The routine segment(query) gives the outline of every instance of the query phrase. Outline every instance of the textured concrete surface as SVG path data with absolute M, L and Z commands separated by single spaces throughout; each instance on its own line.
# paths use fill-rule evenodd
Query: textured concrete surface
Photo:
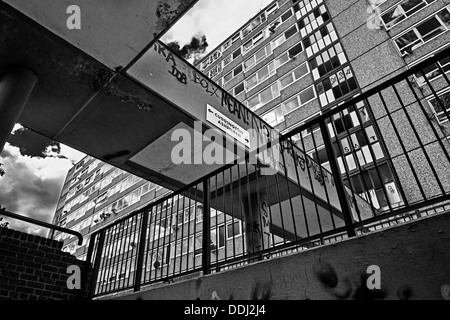
M 441 300 L 450 298 L 446 289 L 450 283 L 450 270 L 448 266 L 450 262 L 450 213 L 444 213 L 353 239 L 330 245 L 262 262 L 217 274 L 209 275 L 124 296 L 116 296 L 115 299 L 151 299 L 158 300 L 175 299 L 200 300 L 221 299 L 251 299 L 255 300 L 276 299 L 357 299 L 416 300 L 420 299 Z M 380 267 L 380 289 L 368 290 L 367 281 L 372 274 L 367 268 L 374 265 Z

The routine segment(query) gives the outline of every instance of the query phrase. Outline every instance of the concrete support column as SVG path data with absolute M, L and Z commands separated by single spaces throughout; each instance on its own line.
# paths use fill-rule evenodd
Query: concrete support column
M 253 253 L 270 248 L 271 243 L 269 208 L 267 202 L 267 198 L 265 194 L 261 192 L 257 193 L 255 192 L 243 198 L 245 226 L 246 248 L 246 253 Z M 254 261 L 254 258 L 249 260 Z
M 28 68 L 17 66 L 6 68 L 3 78 L 0 81 L 0 150 L 3 150 L 4 146 L 7 141 L 12 130 L 19 118 L 27 101 L 37 82 L 37 76 Z

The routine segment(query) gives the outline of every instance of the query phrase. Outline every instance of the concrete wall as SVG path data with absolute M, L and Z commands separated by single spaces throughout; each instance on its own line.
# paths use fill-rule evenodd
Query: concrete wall
M 60 242 L 4 228 L 0 228 L 0 300 L 75 300 L 80 290 L 68 290 L 66 282 L 70 275 L 67 271 L 68 266 L 77 265 L 81 267 L 83 262 L 78 260 L 73 256 L 68 253 L 60 251 L 64 242 Z
M 398 300 L 433 299 L 437 300 L 450 299 L 450 213 L 444 213 L 406 224 L 338 243 L 262 262 L 217 274 L 200 277 L 129 295 L 111 297 L 115 299 L 185 299 L 189 300 L 232 299 L 256 300 L 271 299 L 381 299 Z M 368 277 L 367 268 L 372 265 L 380 266 L 380 289 L 368 290 L 366 283 Z

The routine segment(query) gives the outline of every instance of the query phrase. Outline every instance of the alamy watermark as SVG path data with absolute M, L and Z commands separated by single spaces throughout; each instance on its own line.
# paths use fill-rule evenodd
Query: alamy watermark
M 200 121 L 195 121 L 193 133 L 187 129 L 182 128 L 178 128 L 172 131 L 171 138 L 171 142 L 179 142 L 171 149 L 171 160 L 175 165 L 188 164 L 201 164 L 212 165 L 216 164 L 221 165 L 233 163 L 243 164 L 246 162 L 261 167 L 261 175 L 274 175 L 280 170 L 281 148 L 278 135 L 270 137 L 269 133 L 263 134 L 257 130 L 253 129 L 246 130 L 249 133 L 248 144 L 251 147 L 247 149 L 242 143 L 235 149 L 236 142 L 233 137 L 217 129 L 208 129 L 202 134 L 202 129 L 203 123 Z M 260 152 L 255 152 L 260 147 Z M 250 156 L 245 156 L 247 151 Z
M 367 26 L 370 30 L 381 29 L 383 25 L 383 23 L 381 17 L 381 10 L 379 6 L 387 0 L 369 0 L 370 4 L 370 5 L 367 9 L 367 13 L 369 16 L 367 19 Z
M 80 30 L 81 28 L 81 10 L 79 6 L 75 5 L 71 5 L 67 7 L 66 13 L 70 16 L 67 18 L 66 25 L 69 30 Z
M 67 269 L 66 273 L 70 275 L 66 281 L 67 288 L 70 290 L 79 289 L 81 289 L 81 270 L 79 266 L 75 265 L 70 265 Z

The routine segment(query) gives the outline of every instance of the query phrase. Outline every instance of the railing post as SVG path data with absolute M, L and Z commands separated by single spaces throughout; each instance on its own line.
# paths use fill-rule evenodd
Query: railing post
M 202 267 L 204 276 L 211 273 L 211 244 L 210 237 L 211 225 L 210 202 L 211 200 L 210 179 L 203 180 L 203 215 L 202 238 Z
M 104 229 L 100 231 L 100 233 L 99 240 L 96 253 L 93 269 L 94 274 L 93 272 L 92 280 L 90 283 L 88 293 L 88 298 L 92 298 L 95 293 L 95 288 L 99 272 L 99 269 L 101 261 L 104 245 L 106 233 L 106 229 Z
M 334 180 L 342 212 L 344 217 L 344 221 L 347 228 L 347 233 L 350 238 L 356 236 L 355 230 L 352 226 L 353 222 L 350 208 L 348 203 L 347 196 L 340 172 L 340 171 L 333 148 L 326 124 L 324 119 L 324 121 L 320 121 L 320 126 L 324 143 L 327 153 Z
M 97 236 L 97 234 L 91 234 L 87 254 L 85 264 L 84 262 L 84 267 L 82 271 L 82 281 L 81 290 L 79 298 L 82 299 L 89 299 L 89 291 L 88 293 L 90 274 L 91 270 L 93 270 L 91 263 L 91 261 L 92 257 Z
M 141 287 L 141 282 L 143 265 L 145 250 L 146 237 L 147 237 L 148 222 L 149 214 L 148 209 L 145 209 L 143 213 L 142 220 L 140 237 L 138 249 L 138 254 L 135 279 L 134 288 L 134 292 L 140 291 Z

